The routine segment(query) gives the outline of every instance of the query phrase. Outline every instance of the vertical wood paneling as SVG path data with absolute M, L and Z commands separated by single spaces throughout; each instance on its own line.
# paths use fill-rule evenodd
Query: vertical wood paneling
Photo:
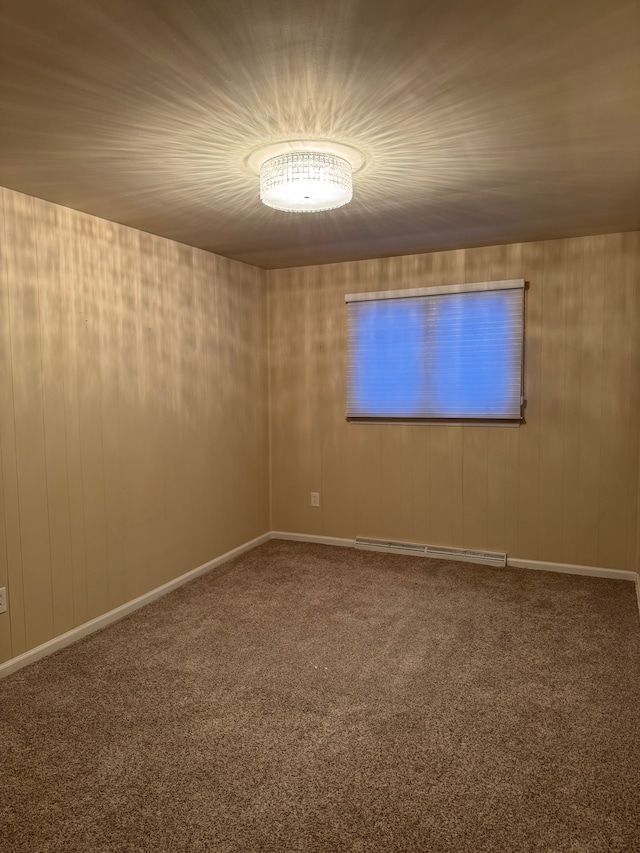
M 605 275 L 606 285 L 603 316 L 602 403 L 603 418 L 606 419 L 600 438 L 599 541 L 598 559 L 601 566 L 624 564 L 626 558 L 630 464 L 630 432 L 638 425 L 630 423 L 631 405 L 631 390 L 617 381 L 617 377 L 630 374 L 633 367 L 630 350 L 633 344 L 629 337 L 630 331 L 628 318 L 633 316 L 633 294 L 624 270 L 628 263 L 624 250 L 623 236 L 614 234 L 605 237 Z M 611 423 L 616 425 L 615 431 L 610 428 Z
M 363 288 L 363 282 L 367 280 L 367 264 L 361 265 L 362 275 L 354 279 L 350 276 L 351 264 L 335 267 L 335 275 L 328 278 L 322 274 L 316 286 L 319 290 L 317 309 L 320 313 L 316 320 L 322 327 L 321 346 L 318 353 L 320 360 L 320 413 L 323 436 L 321 460 L 318 460 L 321 486 L 321 530 L 328 529 L 339 531 L 336 536 L 349 535 L 347 531 L 353 528 L 363 533 L 372 525 L 371 514 L 377 508 L 369 504 L 371 493 L 379 488 L 380 467 L 380 431 L 375 429 L 365 437 L 355 432 L 345 420 L 346 339 L 347 332 L 345 312 L 334 310 L 337 304 L 344 306 L 344 288 L 347 282 L 354 289 Z M 275 439 L 280 429 L 276 416 L 275 399 L 272 392 L 272 434 Z M 368 451 L 370 464 L 363 466 L 362 453 Z M 271 350 L 270 357 L 277 355 Z
M 21 540 L 18 501 L 18 481 L 16 455 L 13 365 L 10 304 L 7 260 L 7 233 L 4 210 L 6 192 L 0 189 L 0 303 L 0 391 L 0 445 L 2 468 L 3 539 L 0 548 L 4 549 L 8 587 L 9 607 L 8 612 L 0 616 L 6 626 L 8 618 L 11 635 L 11 654 L 15 656 L 25 652 L 26 642 Z
M 546 497 L 539 502 L 539 540 L 538 553 L 540 559 L 554 561 L 554 556 L 562 553 L 563 503 L 563 437 L 566 404 L 565 389 L 566 334 L 565 315 L 567 264 L 567 244 L 562 239 L 543 243 L 544 259 L 544 291 L 541 324 L 542 332 L 540 373 L 539 450 L 539 494 Z
M 74 222 L 76 213 L 61 207 L 58 211 L 60 227 L 60 276 L 63 341 L 61 378 L 65 413 L 66 455 L 69 497 L 74 613 L 74 622 L 77 626 L 87 620 L 87 594 L 83 483 L 78 394 L 78 354 L 77 318 L 80 314 L 79 293 L 74 284 L 77 274 Z
M 118 233 L 117 251 L 121 261 L 118 308 L 120 313 L 121 345 L 119 366 L 116 372 L 118 400 L 118 425 L 121 435 L 130 437 L 128 441 L 122 439 L 118 448 L 121 477 L 123 529 L 123 557 L 121 581 L 125 600 L 133 598 L 140 591 L 137 579 L 146 569 L 146 559 L 144 554 L 140 555 L 135 533 L 136 520 L 131 511 L 135 496 L 136 481 L 135 476 L 137 461 L 133 452 L 139 439 L 137 423 L 137 410 L 141 396 L 139 381 L 138 332 L 138 308 L 140 264 L 135 262 L 139 256 L 138 233 L 130 229 L 120 229 Z
M 220 416 L 223 410 L 223 402 L 220 397 L 217 379 L 218 375 L 215 365 L 221 362 L 221 344 L 220 313 L 218 309 L 220 298 L 220 285 L 218 281 L 218 259 L 203 252 L 198 254 L 196 261 L 199 276 L 204 283 L 199 300 L 199 310 L 205 338 L 204 345 L 211 357 L 203 361 L 203 375 L 205 403 L 210 432 L 210 439 L 203 465 L 205 480 L 209 484 L 208 501 L 208 509 L 213 519 L 225 519 L 227 486 L 230 473 L 227 461 L 219 458 L 220 448 L 224 447 L 225 423 Z M 167 496 L 168 507 L 174 501 L 169 478 Z M 174 444 L 171 435 L 167 435 L 167 448 L 170 453 Z M 172 363 L 176 360 L 176 353 L 174 348 L 169 356 Z M 171 280 L 166 280 L 164 287 L 171 289 Z M 176 375 L 173 369 L 170 373 L 170 380 Z M 159 259 L 159 273 L 164 267 Z M 174 338 L 173 347 L 178 344 Z M 168 471 L 174 470 L 170 465 Z M 224 448 L 225 456 L 229 455 Z M 174 388 L 173 395 L 178 391 Z
M 247 461 L 240 469 L 242 473 L 243 491 L 239 497 L 240 504 L 246 506 L 246 511 L 238 513 L 235 506 L 230 508 L 234 522 L 231 528 L 236 541 L 245 541 L 251 538 L 253 519 L 266 512 L 265 523 L 269 524 L 269 507 L 264 505 L 264 496 L 269 494 L 269 450 L 268 429 L 263 428 L 268 421 L 268 379 L 267 358 L 266 293 L 263 274 L 258 278 L 250 267 L 238 265 L 239 282 L 238 286 L 239 320 L 237 335 L 242 344 L 244 387 L 250 389 L 242 397 L 243 416 L 241 422 L 244 426 L 238 437 L 240 443 L 238 453 L 246 457 Z M 239 382 L 235 379 L 234 384 L 239 388 Z M 263 318 L 257 323 L 256 318 Z
M 416 479 L 413 475 L 428 467 L 428 460 L 425 466 L 420 465 L 419 448 L 415 448 L 412 441 L 416 431 L 410 426 L 399 426 L 398 428 L 387 427 L 382 431 L 381 444 L 381 492 L 382 504 L 380 509 L 382 535 L 386 538 L 405 541 L 411 541 L 415 538 L 412 521 L 413 507 L 412 503 L 416 488 Z M 429 520 L 426 516 L 423 521 L 427 531 L 429 526 Z
M 62 634 L 74 626 L 73 598 L 73 576 L 67 464 L 64 395 L 60 393 L 60 369 L 63 347 L 60 289 L 60 255 L 58 217 L 58 208 L 34 198 L 35 243 L 37 256 L 37 276 L 40 310 L 40 334 L 42 350 L 42 381 L 47 494 L 51 556 L 53 619 L 54 634 Z
M 123 323 L 122 312 L 117 309 L 123 304 L 123 282 L 125 275 L 120 251 L 114 251 L 114 247 L 118 247 L 119 228 L 112 223 L 100 221 L 100 235 L 102 274 L 100 278 L 100 300 L 112 322 L 101 323 L 101 349 L 104 354 L 105 374 L 102 401 L 102 430 L 104 461 L 105 514 L 107 557 L 107 592 L 109 610 L 118 607 L 126 601 L 124 574 L 124 528 L 120 444 L 120 389 L 123 372 L 129 367 L 123 363 Z
M 13 595 L 9 583 L 8 556 L 8 538 L 9 534 L 5 509 L 5 485 L 9 485 L 9 478 L 4 476 L 3 443 L 7 443 L 14 430 L 8 428 L 8 423 L 13 421 L 9 311 L 9 306 L 6 271 L 4 213 L 4 204 L 3 193 L 0 188 L 0 586 L 8 588 L 8 596 Z M 12 654 L 11 606 L 8 611 L 0 616 L 0 661 L 10 658 Z M 21 601 L 21 584 L 19 596 L 15 596 Z M 5 450 L 7 457 L 9 452 Z
M 7 273 L 12 344 L 16 465 L 17 473 L 26 638 L 27 647 L 38 645 L 53 636 L 53 608 L 50 535 L 45 451 L 42 361 L 34 206 L 33 198 L 12 193 L 5 193 L 5 222 Z
M 472 429 L 465 429 L 463 433 L 463 534 L 462 543 L 465 548 L 486 548 L 488 536 L 488 442 L 486 429 L 479 427 Z
M 127 502 L 125 506 L 125 517 L 135 540 L 135 547 L 132 552 L 131 573 L 127 580 L 132 593 L 136 595 L 149 588 L 153 577 L 164 577 L 161 528 L 165 523 L 165 472 L 162 440 L 164 421 L 161 412 L 159 393 L 164 369 L 160 354 L 160 341 L 162 330 L 159 308 L 162 290 L 155 263 L 155 239 L 152 235 L 139 233 L 137 239 L 138 273 L 132 283 L 135 302 L 135 340 L 137 369 L 137 388 L 135 405 L 127 409 L 126 417 L 131 419 L 125 433 L 131 437 L 127 444 Z M 176 249 L 174 263 L 170 264 L 174 282 L 181 292 L 187 291 L 193 308 L 193 289 L 191 255 L 184 257 L 185 267 L 181 267 Z M 201 449 L 192 437 L 183 447 L 191 447 L 194 455 L 202 456 Z M 194 500 L 198 500 L 198 485 L 193 481 Z M 184 349 L 188 352 L 192 346 L 190 342 Z
M 203 293 L 206 283 L 201 266 L 198 262 L 197 255 L 184 247 L 180 247 L 177 262 L 180 269 L 187 274 L 192 301 L 185 314 L 185 319 L 191 314 L 191 332 L 193 344 L 193 364 L 190 371 L 194 384 L 194 392 L 202 396 L 201 405 L 207 411 L 207 394 L 205 388 L 203 362 L 205 331 L 203 315 L 205 299 Z M 202 523 L 210 510 L 207 470 L 212 448 L 205 424 L 200 420 L 193 426 L 194 446 L 202 463 L 193 473 L 192 515 L 192 539 L 194 547 L 193 559 L 195 564 L 205 562 L 209 544 L 207 526 Z M 239 315 L 242 309 L 241 300 L 235 298 L 240 285 L 233 270 L 231 282 L 232 286 L 223 293 L 230 301 L 229 324 L 234 336 L 238 335 L 241 344 L 241 333 L 239 327 L 243 321 Z M 232 506 L 237 506 L 241 498 L 246 470 L 240 469 L 235 482 L 227 483 L 226 491 Z M 237 459 L 241 444 L 246 444 L 242 432 L 245 419 L 242 412 L 238 412 L 239 427 L 230 438 L 231 444 L 228 455 L 230 459 Z M 238 378 L 240 387 L 247 387 L 246 377 L 241 374 Z M 164 280 L 163 270 L 158 267 L 157 271 L 160 283 Z
M 74 243 L 78 293 L 76 321 L 78 346 L 83 355 L 77 366 L 78 408 L 84 518 L 86 569 L 87 616 L 91 620 L 108 609 L 105 491 L 104 482 L 104 459 L 102 429 L 102 402 L 103 384 L 99 330 L 103 317 L 103 306 L 95 296 L 100 290 L 101 269 L 98 239 L 98 220 L 87 215 L 74 216 Z
M 0 586 L 7 589 L 9 583 L 8 578 L 8 569 L 6 539 L 6 529 L 4 495 L 4 490 L 0 488 Z M 4 614 L 0 614 L 0 660 L 4 660 L 9 659 L 12 655 L 11 626 L 11 607 Z M 2 482 L 3 469 L 2 462 L 2 447 L 0 442 L 0 482 Z
M 0 615 L 0 661 L 8 659 L 179 575 L 268 530 L 269 517 L 265 286 L 262 271 L 6 190 L 2 192 L 0 231 L 0 448 L 0 584 L 9 587 L 9 613 Z
M 320 511 L 314 511 L 314 530 L 328 528 L 342 531 L 343 503 L 355 500 L 353 492 L 355 485 L 344 467 L 348 464 L 347 434 L 343 411 L 340 407 L 343 396 L 343 381 L 345 366 L 345 344 L 346 328 L 343 315 L 333 310 L 334 301 L 339 298 L 347 276 L 348 264 L 336 268 L 336 275 L 331 278 L 324 276 L 318 290 L 316 308 L 318 312 L 317 321 L 321 327 L 320 334 L 318 384 L 322 464 L 319 466 L 321 499 Z M 270 419 L 272 442 L 282 432 L 278 424 L 278 408 L 274 407 L 275 397 L 270 391 L 271 414 Z M 271 313 L 270 317 L 277 326 L 277 313 Z M 270 281 L 280 274 L 269 272 Z M 270 348 L 270 361 L 277 354 Z M 277 309 L 277 304 L 270 300 L 270 306 Z M 282 512 L 278 519 L 283 522 Z
M 518 496 L 519 492 L 519 453 L 520 429 L 498 430 L 502 438 L 494 437 L 492 432 L 489 437 L 489 468 L 490 476 L 489 489 L 489 549 L 513 554 L 518 553 L 519 506 Z M 507 247 L 506 266 L 499 278 L 506 272 L 506 279 L 523 278 L 523 244 L 513 244 Z M 497 470 L 500 463 L 500 449 L 502 445 L 504 470 L 502 495 L 499 484 L 501 476 L 493 477 L 494 464 Z M 499 505 L 502 497 L 503 506 Z M 498 485 L 494 485 L 496 478 Z
M 578 560 L 579 529 L 578 524 L 580 457 L 580 437 L 582 420 L 581 397 L 582 349 L 580 342 L 582 333 L 582 315 L 584 300 L 584 254 L 582 240 L 567 240 L 566 245 L 566 269 L 564 283 L 565 326 L 564 331 L 565 344 L 564 381 L 564 412 L 562 502 L 562 562 L 577 564 Z
M 635 566 L 639 407 L 638 378 L 638 280 L 633 264 L 638 240 L 635 234 L 532 243 L 269 272 L 272 441 L 279 451 L 271 456 L 277 528 L 311 532 L 302 507 L 320 464 L 323 487 L 322 534 L 350 538 L 358 534 L 504 551 L 515 557 L 621 568 Z M 344 293 L 520 277 L 528 281 L 525 340 L 525 423 L 517 429 L 346 424 L 344 415 L 346 327 Z M 297 455 L 307 398 L 318 386 L 323 389 L 313 404 L 320 417 L 321 460 L 312 446 L 314 477 L 308 475 L 309 458 Z M 290 367 L 280 337 L 309 329 L 309 323 L 325 330 L 320 355 L 310 347 L 295 347 L 303 363 Z M 314 436 L 303 428 L 306 446 L 313 445 Z M 318 302 L 309 295 L 319 289 L 324 295 Z M 288 488 L 287 479 L 294 477 L 295 489 Z
M 273 523 L 275 528 L 302 532 L 321 533 L 321 511 L 310 506 L 310 491 L 321 491 L 321 436 L 319 413 L 319 396 L 320 378 L 318 342 L 319 322 L 315 312 L 317 301 L 313 267 L 302 271 L 302 287 L 285 275 L 276 285 L 276 289 L 270 297 L 270 320 L 273 367 L 271 376 L 272 390 L 272 416 L 275 422 L 289 425 L 285 434 L 281 429 L 272 433 L 273 472 Z M 276 304 L 285 310 L 272 311 Z
M 626 563 L 631 566 L 635 562 L 638 573 L 640 572 L 640 443 L 636 436 L 640 429 L 635 429 L 640 422 L 640 381 L 631 382 L 629 397 L 629 465 L 628 498 L 626 502 L 627 537 Z M 623 274 L 625 285 L 631 292 L 631 308 L 627 321 L 626 333 L 629 364 L 628 370 L 631 376 L 640 377 L 640 346 L 635 345 L 640 335 L 640 232 L 622 234 L 624 255 L 626 259 Z M 638 469 L 638 478 L 633 472 Z
M 606 278 L 605 237 L 583 237 L 584 258 L 583 303 L 581 345 L 581 387 L 580 400 L 581 410 L 580 439 L 577 561 L 582 564 L 597 564 L 599 550 L 600 530 L 599 524 L 601 472 L 601 434 L 606 415 L 602 408 L 604 331 L 603 324 L 605 297 L 607 285 Z M 614 428 L 607 419 L 607 428 Z
M 525 424 L 520 428 L 518 470 L 519 502 L 518 525 L 518 553 L 532 559 L 539 559 L 539 509 L 540 503 L 539 480 L 539 457 L 541 410 L 541 370 L 543 333 L 542 324 L 544 289 L 544 244 L 525 244 L 523 248 L 523 263 L 524 277 L 530 285 L 526 295 L 525 334 L 526 338 L 524 371 L 525 409 Z

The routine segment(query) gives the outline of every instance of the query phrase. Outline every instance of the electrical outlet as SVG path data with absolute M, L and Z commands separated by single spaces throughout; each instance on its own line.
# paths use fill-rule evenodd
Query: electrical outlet
M 320 493 L 318 492 L 311 492 L 311 506 L 314 507 L 319 507 L 320 505 Z
M 6 612 L 7 608 L 7 601 L 6 588 L 0 588 L 0 613 Z

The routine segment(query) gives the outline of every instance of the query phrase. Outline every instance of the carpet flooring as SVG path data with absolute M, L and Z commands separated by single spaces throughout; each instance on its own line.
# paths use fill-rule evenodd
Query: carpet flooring
M 4 853 L 193 853 L 424 851 L 428 853 L 637 853 L 640 849 L 640 628 L 632 583 L 462 564 L 273 540 L 94 635 L 0 682 L 0 850 Z

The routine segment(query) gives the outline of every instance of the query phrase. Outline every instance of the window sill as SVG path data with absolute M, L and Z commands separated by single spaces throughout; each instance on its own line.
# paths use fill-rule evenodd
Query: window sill
M 347 423 L 360 424 L 397 425 L 436 426 L 483 427 L 506 427 L 510 428 L 519 427 L 525 423 L 524 419 L 516 420 L 478 419 L 429 419 L 417 418 L 413 419 L 409 418 L 362 418 L 346 417 Z

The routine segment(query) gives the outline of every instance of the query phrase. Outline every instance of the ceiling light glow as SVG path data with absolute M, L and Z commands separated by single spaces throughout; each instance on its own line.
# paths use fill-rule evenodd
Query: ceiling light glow
M 260 198 L 265 205 L 279 210 L 293 212 L 314 212 L 331 210 L 347 204 L 353 197 L 353 174 L 363 167 L 365 160 L 363 154 L 352 146 L 327 140 L 290 140 L 266 144 L 246 156 L 245 162 L 249 169 L 260 176 Z
M 347 204 L 352 198 L 352 165 L 341 157 L 327 153 L 300 151 L 280 155 L 272 158 L 263 163 L 260 170 L 260 197 L 263 203 L 278 210 L 294 212 L 314 212 L 330 210 Z

